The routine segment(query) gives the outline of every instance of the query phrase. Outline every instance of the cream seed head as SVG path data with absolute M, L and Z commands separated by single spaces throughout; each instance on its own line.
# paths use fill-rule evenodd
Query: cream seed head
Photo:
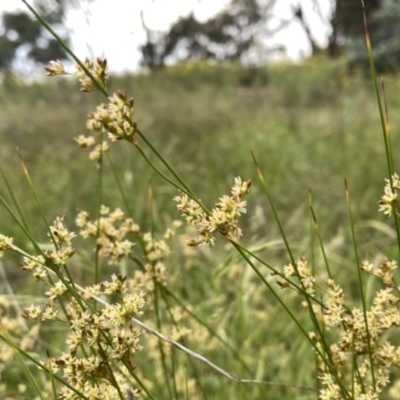
M 197 202 L 190 198 L 185 193 L 181 196 L 177 196 L 173 199 L 178 203 L 177 208 L 186 219 L 187 223 L 196 225 L 199 235 L 197 239 L 190 239 L 185 243 L 190 246 L 205 245 L 213 245 L 215 240 L 215 233 L 218 232 L 227 237 L 231 236 L 239 239 L 242 235 L 242 231 L 238 226 L 238 219 L 240 215 L 246 212 L 246 202 L 241 199 L 250 192 L 251 186 L 251 181 L 242 182 L 241 178 L 237 177 L 230 196 L 225 195 L 220 198 L 214 209 L 212 209 L 210 214 L 207 214 Z
M 120 362 L 133 367 L 132 359 L 136 352 L 142 350 L 139 341 L 141 330 L 132 327 L 131 318 L 140 316 L 145 303 L 144 298 L 144 293 L 132 294 L 127 294 L 124 285 L 126 278 L 117 275 L 113 275 L 110 282 L 103 282 L 99 285 L 88 288 L 89 291 L 104 295 L 115 294 L 120 298 L 120 303 L 111 303 L 96 311 L 82 310 L 73 297 L 67 305 L 70 329 L 66 339 L 67 351 L 60 356 L 51 360 L 53 373 L 57 372 L 75 388 L 83 393 L 86 397 L 91 398 L 94 387 L 101 387 L 101 393 L 96 392 L 96 398 L 119 399 L 119 394 L 115 387 L 115 377 L 121 388 L 125 384 L 125 380 L 119 371 L 123 366 L 118 367 Z M 56 318 L 55 314 L 51 308 L 42 312 L 42 316 L 49 316 L 45 319 Z M 69 399 L 73 392 L 64 388 L 61 391 L 61 398 Z M 112 363 L 115 374 L 114 378 L 110 376 L 109 371 L 106 367 L 106 363 Z M 96 382 L 96 385 L 88 384 L 90 382 Z M 81 348 L 88 349 L 82 353 Z M 32 307 L 32 313 L 36 310 Z M 35 314 L 39 316 L 40 311 Z
M 46 292 L 46 295 L 52 300 L 53 300 L 60 296 L 67 291 L 67 287 L 65 285 L 62 281 L 57 281 L 50 289 L 50 290 Z
M 111 96 L 108 103 L 99 105 L 94 112 L 88 115 L 86 126 L 89 131 L 99 132 L 103 130 L 107 133 L 108 139 L 112 142 L 122 140 L 126 140 L 139 147 L 136 137 L 137 125 L 132 119 L 134 114 L 134 102 L 133 98 L 129 97 L 123 92 L 119 91 Z M 92 136 L 88 136 L 80 135 L 73 140 L 81 147 L 84 148 L 94 147 L 89 153 L 89 159 L 96 162 L 97 167 L 101 160 L 102 154 L 110 149 L 111 145 L 108 140 L 104 140 L 101 144 L 96 144 L 96 139 Z
M 108 208 L 103 205 L 100 210 L 101 217 L 97 220 L 91 220 L 88 212 L 80 212 L 77 217 L 76 222 L 80 229 L 80 235 L 84 238 L 91 238 L 95 239 L 99 250 L 99 254 L 107 259 L 110 265 L 119 265 L 122 260 L 130 256 L 136 244 L 126 236 L 139 233 L 139 227 L 129 218 L 125 218 L 124 213 L 118 208 L 112 212 Z
M 137 124 L 133 121 L 134 111 L 134 100 L 124 92 L 118 91 L 108 98 L 108 103 L 99 105 L 94 112 L 90 113 L 87 118 L 86 127 L 89 131 L 99 132 L 103 130 L 107 133 L 108 139 L 112 142 L 122 140 L 127 140 L 139 148 L 139 144 L 136 138 Z M 98 85 L 106 87 L 110 77 L 107 73 L 108 67 L 106 59 L 97 58 L 94 62 L 86 58 L 84 62 L 85 69 L 77 64 L 74 74 L 78 77 L 82 87 L 81 91 L 88 92 L 99 89 Z M 94 147 L 89 153 L 89 159 L 93 161 L 99 166 L 102 154 L 110 149 L 110 143 L 106 139 L 100 145 L 93 136 L 80 135 L 73 140 L 82 148 L 89 148 Z M 52 62 L 52 67 L 46 67 L 48 74 L 55 75 L 60 74 L 64 70 L 62 65 L 57 62 Z M 87 75 L 86 69 L 91 75 Z
M 394 260 L 390 261 L 387 259 L 379 265 L 376 269 L 373 264 L 366 260 L 363 263 L 361 269 L 365 272 L 375 276 L 382 280 L 384 284 L 390 287 L 396 287 L 394 280 L 394 275 L 393 271 L 398 268 L 397 261 Z
M 41 306 L 40 306 L 32 304 L 28 307 L 23 310 L 22 317 L 28 319 L 36 319 L 40 316 L 42 311 Z
M 392 176 L 392 185 L 395 190 L 400 190 L 400 178 L 398 174 L 396 173 L 395 172 Z
M 5 235 L 0 234 L 0 251 L 4 251 L 5 250 L 10 249 L 13 243 L 13 238 L 5 236 Z
M 400 185 L 400 181 L 399 176 L 395 173 L 392 177 L 392 185 L 389 179 L 385 179 L 386 183 L 384 190 L 384 194 L 381 198 L 378 203 L 379 207 L 378 211 L 382 212 L 389 217 L 394 213 L 398 213 L 397 208 L 397 204 L 399 196 Z
M 324 372 L 319 375 L 321 386 L 318 399 L 343 399 L 343 394 L 337 379 L 341 380 L 343 386 L 350 392 L 354 387 L 355 398 L 374 399 L 380 398 L 383 389 L 387 387 L 392 369 L 400 366 L 400 347 L 391 342 L 388 335 L 389 331 L 400 328 L 400 296 L 394 281 L 393 271 L 397 268 L 397 262 L 385 259 L 376 269 L 369 261 L 364 261 L 361 268 L 364 272 L 377 277 L 386 287 L 376 292 L 371 305 L 366 311 L 367 322 L 363 310 L 357 307 L 350 309 L 345 305 L 344 290 L 332 279 L 325 280 L 326 290 L 316 284 L 316 280 L 308 266 L 305 258 L 298 259 L 295 266 L 289 264 L 283 268 L 283 274 L 286 278 L 297 279 L 302 284 L 307 296 L 316 296 L 315 291 L 321 290 L 322 305 L 313 308 L 317 316 L 321 316 L 325 332 L 331 332 L 324 337 L 328 346 L 329 356 L 335 375 L 326 367 L 324 361 L 320 358 L 321 368 Z M 322 352 L 326 354 L 326 347 L 322 348 L 321 339 L 315 332 L 310 332 L 309 337 Z M 369 353 L 374 364 L 376 383 L 374 388 L 371 381 L 371 367 Z M 352 374 L 355 361 L 358 366 L 358 375 Z M 304 308 L 309 309 L 309 302 L 303 299 Z M 279 280 L 277 283 L 282 287 L 290 286 L 288 282 L 285 286 Z M 304 292 L 296 292 L 304 296 Z
M 133 143 L 135 142 L 135 134 L 137 130 L 137 124 L 132 120 L 134 113 L 134 102 L 133 98 L 129 97 L 123 92 L 119 91 L 111 96 L 108 104 L 102 104 L 97 107 L 96 111 L 88 115 L 87 127 L 88 129 L 98 131 L 103 128 L 105 129 L 111 141 L 127 140 Z
M 103 141 L 101 144 L 97 144 L 92 151 L 89 152 L 89 159 L 96 162 L 97 167 L 98 166 L 103 154 L 109 150 L 111 146 L 110 145 L 107 141 Z
M 38 256 L 23 257 L 21 269 L 29 271 L 39 268 L 44 266 L 46 262 L 44 257 L 40 255 Z
M 76 234 L 67 230 L 64 225 L 64 216 L 62 217 L 57 217 L 52 226 L 50 226 L 50 230 L 53 237 L 57 243 L 60 247 L 71 246 L 71 240 L 76 237 Z
M 76 236 L 74 232 L 69 232 L 64 225 L 64 217 L 57 217 L 50 229 L 51 233 L 49 235 L 52 239 L 50 248 L 44 251 L 44 255 L 34 255 L 24 256 L 22 262 L 21 269 L 31 272 L 34 277 L 38 280 L 44 280 L 48 275 L 47 269 L 57 269 L 57 273 L 62 273 L 61 269 L 71 257 L 75 254 L 75 250 L 71 245 L 71 240 Z
M 97 58 L 96 61 L 90 61 L 87 57 L 84 62 L 85 67 L 92 75 L 101 86 L 106 87 L 110 77 L 107 73 L 108 67 L 106 59 Z M 81 83 L 81 91 L 86 92 L 93 91 L 98 89 L 98 87 L 91 77 L 87 75 L 86 71 L 78 64 L 77 64 L 75 68 L 75 74 L 79 79 Z
M 62 75 L 66 75 L 67 73 L 63 64 L 60 60 L 55 60 L 57 61 L 50 61 L 50 66 L 45 66 L 44 68 L 47 72 L 46 76 L 53 76 Z
M 73 140 L 77 143 L 79 147 L 84 148 L 92 147 L 96 142 L 95 138 L 92 136 L 79 135 L 79 136 L 74 138 Z
M 107 294 L 122 294 L 125 290 L 124 283 L 127 277 L 123 277 L 120 275 L 113 274 L 111 277 L 111 282 L 103 282 L 102 285 L 104 289 L 104 293 Z
M 86 92 L 97 90 L 98 88 L 97 84 L 93 80 L 92 77 L 95 79 L 99 85 L 106 87 L 110 77 L 107 73 L 108 69 L 107 60 L 105 59 L 98 58 L 94 61 L 90 61 L 87 57 L 83 64 L 86 69 L 93 77 L 88 76 L 84 68 L 80 65 L 76 63 L 75 70 L 72 75 L 77 76 L 81 84 L 81 91 Z M 68 73 L 65 69 L 63 63 L 59 60 L 55 61 L 50 61 L 50 66 L 46 66 L 44 67 L 47 72 L 47 76 L 67 75 Z
M 282 272 L 283 276 L 286 278 L 296 277 L 299 278 L 302 286 L 307 293 L 313 296 L 315 292 L 314 288 L 315 282 L 315 278 L 312 274 L 310 269 L 308 266 L 307 260 L 303 257 L 296 261 L 296 268 L 291 263 L 283 267 Z M 279 281 L 279 285 L 283 288 L 292 286 L 287 282 Z
M 43 322 L 49 320 L 57 320 L 58 318 L 59 311 L 55 308 L 53 304 L 49 305 L 47 305 L 43 311 L 40 318 L 41 322 Z

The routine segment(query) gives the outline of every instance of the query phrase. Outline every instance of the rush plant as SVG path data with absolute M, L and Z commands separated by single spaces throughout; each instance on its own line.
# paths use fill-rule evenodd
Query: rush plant
M 0 254 L 13 253 L 21 260 L 21 268 L 31 274 L 38 286 L 39 296 L 30 298 L 31 304 L 21 309 L 18 296 L 10 289 L 8 295 L 0 297 L 0 395 L 8 399 L 157 399 L 286 398 L 338 400 L 398 398 L 397 371 L 400 365 L 400 347 L 397 338 L 400 325 L 400 285 L 396 281 L 397 260 L 382 257 L 377 263 L 360 257 L 349 189 L 346 182 L 344 191 L 348 214 L 350 237 L 349 259 L 357 289 L 352 292 L 331 266 L 310 194 L 310 215 L 315 236 L 319 244 L 320 256 L 315 257 L 312 243 L 308 252 L 300 254 L 297 247 L 290 242 L 261 169 L 260 156 L 255 150 L 252 155 L 259 183 L 236 176 L 229 194 L 224 194 L 211 206 L 206 205 L 187 183 L 173 163 L 168 161 L 141 129 L 140 120 L 136 120 L 133 96 L 122 91 L 110 92 L 107 59 L 79 60 L 46 22 L 27 2 L 23 1 L 33 14 L 74 60 L 76 64 L 72 72 L 59 61 L 52 61 L 46 69 L 48 76 L 69 76 L 80 81 L 82 96 L 99 91 L 105 98 L 87 117 L 86 126 L 89 133 L 75 137 L 76 144 L 87 151 L 97 173 L 95 211 L 81 210 L 76 214 L 75 229 L 71 230 L 72 222 L 59 215 L 50 225 L 26 164 L 21 156 L 21 165 L 48 233 L 46 243 L 35 238 L 7 177 L 3 174 L 9 200 L 0 195 L 0 202 L 20 229 L 27 245 L 19 245 L 17 239 L 0 234 Z M 128 146 L 133 157 L 141 156 L 153 172 L 176 191 L 176 217 L 181 214 L 186 223 L 171 218 L 164 232 L 157 231 L 155 222 L 143 227 L 134 220 L 129 202 L 115 171 L 110 152 L 117 142 Z M 280 263 L 270 262 L 259 246 L 245 244 L 246 233 L 240 226 L 240 216 L 249 211 L 246 200 L 255 184 L 265 197 L 280 232 L 284 250 Z M 287 368 L 295 349 L 273 349 L 261 340 L 252 342 L 252 335 L 266 332 L 278 322 L 268 315 L 273 308 L 291 322 L 293 343 L 300 337 L 308 355 L 304 359 L 304 368 L 296 367 L 297 376 L 283 383 L 263 372 L 263 359 L 273 360 L 278 368 Z M 388 171 L 384 192 L 379 202 L 379 211 L 393 220 L 398 255 L 400 251 L 399 177 L 395 172 L 388 116 L 381 98 L 365 21 L 367 48 L 382 126 Z M 217 286 L 205 279 L 197 283 L 200 265 L 211 264 L 219 245 L 228 255 L 218 273 L 223 278 Z M 108 168 L 114 175 L 122 207 L 113 209 L 103 203 L 104 192 L 103 177 Z M 229 303 L 238 300 L 239 308 L 237 319 L 232 316 Z M 246 321 L 250 314 L 258 321 L 249 330 Z M 151 187 L 147 189 L 149 203 L 155 203 Z M 151 219 L 163 220 L 153 207 Z M 234 286 L 238 276 L 242 276 L 240 291 Z M 212 315 L 207 318 L 203 309 L 207 307 Z M 212 361 L 215 354 L 219 355 L 218 362 Z M 237 329 L 242 336 L 233 336 Z

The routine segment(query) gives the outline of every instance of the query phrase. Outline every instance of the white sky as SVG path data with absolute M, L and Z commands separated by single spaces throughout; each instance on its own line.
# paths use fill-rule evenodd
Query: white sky
M 111 70 L 118 71 L 134 71 L 138 69 L 141 56 L 139 46 L 145 42 L 146 38 L 140 16 L 142 10 L 146 24 L 151 30 L 165 31 L 181 16 L 185 16 L 192 12 L 199 20 L 203 21 L 218 13 L 230 0 L 96 0 L 89 4 L 84 0 L 80 0 L 78 8 L 70 11 L 66 22 L 71 34 L 73 49 L 80 58 L 98 56 L 106 56 Z M 325 21 L 329 21 L 329 15 L 332 8 L 333 0 L 278 0 L 275 9 L 276 15 L 283 19 L 291 17 L 291 5 L 302 3 L 306 15 L 311 24 L 313 33 L 318 43 L 325 44 L 330 27 L 326 24 L 322 23 L 316 12 L 315 3 L 317 3 Z M 277 44 L 284 44 L 287 48 L 287 58 L 294 60 L 298 60 L 309 54 L 309 44 L 303 30 L 299 24 L 294 22 L 287 28 L 278 33 L 270 43 Z M 24 3 L 17 4 L 17 0 L 0 0 L 0 12 L 6 10 L 24 9 Z

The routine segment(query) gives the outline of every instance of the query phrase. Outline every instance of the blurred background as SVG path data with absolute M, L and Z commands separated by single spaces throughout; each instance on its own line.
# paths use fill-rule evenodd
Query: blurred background
M 249 151 L 254 150 L 284 218 L 295 226 L 290 231 L 297 238 L 304 238 L 304 227 L 308 225 L 308 191 L 313 192 L 329 237 L 341 237 L 344 226 L 343 177 L 347 178 L 355 196 L 360 219 L 385 221 L 375 212 L 387 171 L 379 118 L 366 55 L 362 9 L 359 0 L 319 0 L 295 1 L 280 0 L 180 1 L 106 1 L 38 0 L 31 3 L 80 57 L 106 56 L 112 72 L 111 90 L 125 89 L 135 98 L 137 123 L 198 192 L 203 200 L 212 202 L 231 187 L 234 175 L 257 180 Z M 17 147 L 34 177 L 43 202 L 51 217 L 62 213 L 72 219 L 79 208 L 91 208 L 97 171 L 87 158 L 87 153 L 76 148 L 72 138 L 85 132 L 85 118 L 102 99 L 96 94 L 81 94 L 73 78 L 45 78 L 43 66 L 51 60 L 60 59 L 73 68 L 66 53 L 32 16 L 22 2 L 6 1 L 1 5 L 0 44 L 0 130 L 2 167 L 22 199 L 25 208 L 41 233 L 46 229 L 37 220 L 34 203 L 27 190 L 16 152 Z M 399 106 L 400 31 L 400 4 L 394 0 L 366 0 L 365 6 L 378 74 L 384 74 L 387 84 L 386 94 L 392 124 L 394 145 L 397 145 L 398 113 L 390 112 Z M 153 184 L 160 213 L 168 220 L 177 216 L 173 203 L 174 190 L 160 182 L 130 148 L 118 142 L 110 153 L 120 180 L 131 197 L 137 218 L 145 220 L 149 215 L 146 187 Z M 262 199 L 255 196 L 249 200 L 257 216 L 247 221 L 255 238 L 260 234 L 273 238 L 277 232 L 273 226 L 265 231 L 265 221 L 269 218 Z M 105 177 L 107 188 L 104 201 L 120 206 L 120 198 L 112 175 Z M 4 229 L 15 235 L 16 226 L 5 217 Z M 369 239 L 374 231 L 362 232 Z
M 112 71 L 137 71 L 144 67 L 155 68 L 190 60 L 206 60 L 223 63 L 238 61 L 247 65 L 263 65 L 274 60 L 303 60 L 323 51 L 333 58 L 346 53 L 355 64 L 365 59 L 363 35 L 364 30 L 361 11 L 361 2 L 357 0 L 199 0 L 180 1 L 140 0 L 133 2 L 126 0 L 116 0 L 111 4 L 105 0 L 36 0 L 31 2 L 64 39 L 68 40 L 79 57 L 108 55 Z M 0 8 L 2 13 L 0 59 L 0 69 L 31 73 L 37 63 L 46 63 L 49 59 L 62 58 L 66 55 L 31 16 L 22 1 L 4 0 Z M 399 50 L 398 30 L 399 4 L 394 0 L 366 0 L 365 4 L 372 38 L 379 55 L 378 59 L 383 69 L 397 70 Z
M 323 205 L 322 213 L 331 236 L 339 229 L 337 216 L 343 213 L 343 177 L 347 177 L 358 195 L 357 202 L 361 214 L 373 218 L 386 171 L 378 112 L 370 79 L 365 44 L 362 8 L 359 0 L 318 0 L 296 1 L 278 0 L 114 1 L 39 0 L 31 2 L 38 11 L 81 58 L 106 56 L 113 74 L 112 89 L 124 89 L 135 97 L 139 127 L 177 163 L 177 168 L 202 194 L 204 200 L 214 199 L 229 188 L 234 176 L 255 177 L 249 150 L 256 150 L 264 171 L 283 213 L 288 219 L 300 209 L 307 214 L 308 191 L 312 190 Z M 46 78 L 42 67 L 51 60 L 60 59 L 73 68 L 66 53 L 30 13 L 22 2 L 2 1 L 0 30 L 0 130 L 2 158 L 7 174 L 15 179 L 16 190 L 26 191 L 16 156 L 16 147 L 25 156 L 43 191 L 45 205 L 53 209 L 61 200 L 63 214 L 74 215 L 83 197 L 88 201 L 92 193 L 96 170 L 86 168 L 87 154 L 76 149 L 72 138 L 85 132 L 85 117 L 102 100 L 97 96 L 80 94 L 74 80 Z M 400 4 L 394 0 L 365 0 L 365 7 L 378 73 L 386 75 L 389 110 L 397 110 L 400 60 Z M 129 191 L 140 197 L 132 188 L 145 185 L 154 178 L 137 155 L 118 143 L 113 149 L 117 170 Z M 161 209 L 171 209 L 172 188 L 157 186 Z M 110 179 L 109 201 L 119 201 Z M 134 200 L 140 216 L 146 215 L 140 201 Z M 397 112 L 391 114 L 394 133 L 397 128 Z M 70 191 L 70 183 L 79 190 Z M 27 197 L 27 207 L 34 207 Z

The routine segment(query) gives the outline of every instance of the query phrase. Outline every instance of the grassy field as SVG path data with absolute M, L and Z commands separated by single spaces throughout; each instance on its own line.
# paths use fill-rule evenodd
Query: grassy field
M 351 297 L 358 298 L 357 282 L 344 194 L 344 177 L 350 191 L 361 258 L 397 257 L 394 230 L 385 216 L 376 211 L 388 173 L 379 117 L 371 79 L 360 71 L 347 72 L 345 59 L 332 61 L 322 57 L 310 60 L 301 65 L 279 64 L 249 71 L 241 67 L 215 67 L 204 64 L 185 64 L 151 75 L 112 77 L 111 89 L 124 89 L 135 98 L 135 121 L 205 204 L 211 206 L 232 187 L 235 176 L 253 180 L 252 192 L 248 197 L 248 210 L 242 221 L 243 244 L 254 249 L 271 265 L 280 268 L 289 261 L 271 211 L 258 179 L 250 151 L 257 159 L 296 257 L 306 256 L 317 270 L 323 263 L 311 223 L 309 208 L 310 190 L 333 274 Z M 221 240 L 212 248 L 188 248 L 183 243 L 192 233 L 183 226 L 171 241 L 171 254 L 166 261 L 168 292 L 160 292 L 161 306 L 146 305 L 143 320 L 155 326 L 155 317 L 165 335 L 172 335 L 174 327 L 167 317 L 176 313 L 179 324 L 191 330 L 181 341 L 239 378 L 260 379 L 302 386 L 315 386 L 315 357 L 310 346 L 277 302 L 235 251 Z M 26 84 L 16 79 L 4 81 L 0 88 L 0 157 L 2 170 L 13 190 L 34 236 L 41 242 L 47 242 L 46 229 L 22 169 L 18 152 L 24 161 L 48 221 L 64 214 L 69 230 L 78 231 L 73 222 L 79 209 L 96 214 L 98 171 L 85 152 L 76 146 L 72 138 L 84 133 L 86 117 L 102 99 L 99 94 L 82 94 L 74 80 L 49 78 L 41 83 Z M 140 338 L 144 350 L 135 356 L 137 373 L 157 399 L 315 399 L 317 394 L 298 388 L 273 385 L 236 384 L 168 346 L 159 349 L 159 343 L 148 334 Z M 113 209 L 119 207 L 145 230 L 161 234 L 179 217 L 173 197 L 178 193 L 151 171 L 134 147 L 122 142 L 114 145 L 104 163 L 102 203 Z M 18 269 L 17 258 L 5 257 L 4 264 L 8 279 L 22 305 L 29 305 L 36 296 L 43 296 L 43 288 Z M 393 149 L 399 149 L 400 77 L 388 76 L 385 81 L 392 131 Z M 76 238 L 79 251 L 71 266 L 74 276 L 82 282 L 90 283 L 93 254 L 86 242 Z M 5 210 L 0 210 L 1 233 L 14 237 L 19 246 L 29 248 L 30 244 Z M 132 276 L 137 266 L 128 262 L 119 267 L 101 266 L 101 278 L 120 272 Z M 284 295 L 307 329 L 309 323 L 293 290 Z M 62 343 L 50 339 L 55 331 L 44 325 L 39 336 L 56 354 Z M 260 269 L 270 283 L 276 280 L 261 264 Z M 190 317 L 184 307 L 189 307 L 203 322 Z M 3 183 L 0 194 L 11 201 Z M 10 380 L 12 369 L 2 373 Z M 392 391 L 389 398 L 398 399 L 399 395 Z M 126 195 L 125 203 L 117 181 Z M 159 361 L 163 356 L 166 367 Z M 213 337 L 211 329 L 220 339 Z

